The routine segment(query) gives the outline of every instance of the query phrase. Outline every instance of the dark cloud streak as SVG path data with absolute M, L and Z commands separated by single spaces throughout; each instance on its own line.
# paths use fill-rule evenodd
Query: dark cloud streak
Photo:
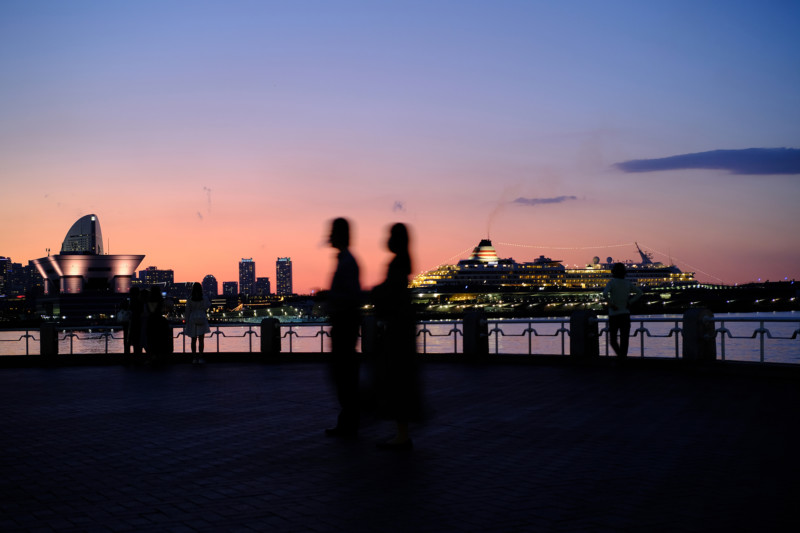
M 577 197 L 573 196 L 559 196 L 552 198 L 527 198 L 519 197 L 512 202 L 511 203 L 528 206 L 532 206 L 546 204 L 551 204 L 562 203 L 566 201 L 573 200 L 577 200 Z
M 653 159 L 632 160 L 614 164 L 617 168 L 628 173 L 652 172 L 670 170 L 695 169 L 705 169 L 726 170 L 733 174 L 745 175 L 800 174 L 800 149 L 788 148 L 751 148 L 739 150 L 718 150 Z

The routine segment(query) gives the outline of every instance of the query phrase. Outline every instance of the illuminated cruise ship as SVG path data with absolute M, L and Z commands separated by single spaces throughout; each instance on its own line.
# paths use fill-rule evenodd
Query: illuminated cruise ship
M 536 290 L 574 290 L 603 288 L 611 277 L 611 267 L 615 261 L 610 257 L 603 263 L 597 256 L 585 268 L 567 268 L 561 262 L 542 255 L 530 262 L 517 262 L 511 258 L 500 259 L 490 240 L 483 239 L 468 258 L 461 260 L 456 265 L 441 265 L 435 269 L 418 275 L 412 280 L 411 287 L 420 292 L 475 292 L 498 291 L 520 292 Z M 636 247 L 642 262 L 622 261 L 627 267 L 627 278 L 642 287 L 650 287 L 691 283 L 695 281 L 693 272 L 683 272 L 675 266 L 652 261 L 652 256 L 641 250 L 637 243 Z

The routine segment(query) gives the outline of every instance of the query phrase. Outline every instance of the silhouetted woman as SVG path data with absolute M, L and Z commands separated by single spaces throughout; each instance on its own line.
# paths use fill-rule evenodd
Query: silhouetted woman
M 207 317 L 207 310 L 210 306 L 210 303 L 204 294 L 200 283 L 194 282 L 190 298 L 186 301 L 184 335 L 191 337 L 191 349 L 193 356 L 193 363 L 205 363 L 201 355 L 197 355 L 198 340 L 199 338 L 199 354 L 202 354 L 204 350 L 204 337 L 207 333 L 211 333 Z
M 378 326 L 378 342 L 376 388 L 377 413 L 380 417 L 396 421 L 397 433 L 393 439 L 377 444 L 380 449 L 412 450 L 412 443 L 409 433 L 409 422 L 421 420 L 422 412 L 421 391 L 416 353 L 416 325 L 408 285 L 411 268 L 408 231 L 404 224 L 398 223 L 391 227 L 388 248 L 395 256 L 389 264 L 386 280 L 372 290 L 372 295 Z

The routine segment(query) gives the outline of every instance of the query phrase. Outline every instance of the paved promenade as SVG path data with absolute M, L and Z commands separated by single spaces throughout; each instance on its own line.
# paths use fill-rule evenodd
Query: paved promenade
M 705 531 L 800 531 L 800 381 L 796 378 L 634 365 L 626 369 L 561 365 L 471 365 L 430 363 L 423 366 L 431 420 L 413 429 L 414 452 L 377 451 L 375 441 L 393 435 L 392 423 L 368 420 L 358 441 L 335 441 L 322 435 L 337 415 L 324 366 L 318 363 L 219 363 L 198 367 L 182 364 L 160 370 L 114 366 L 0 368 L 0 531 L 290 531 L 449 532 L 569 531 L 648 532 Z

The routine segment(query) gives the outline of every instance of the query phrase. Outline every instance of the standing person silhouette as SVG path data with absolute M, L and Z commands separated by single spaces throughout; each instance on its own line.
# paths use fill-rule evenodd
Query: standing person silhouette
M 359 425 L 359 362 L 356 352 L 356 346 L 360 323 L 361 288 L 359 278 L 359 268 L 357 262 L 349 250 L 350 240 L 350 231 L 349 222 L 343 218 L 338 218 L 333 221 L 329 241 L 331 246 L 339 250 L 336 268 L 328 295 L 328 310 L 331 326 L 331 359 L 330 370 L 340 407 L 339 413 L 336 427 L 324 430 L 327 436 L 349 438 L 357 437 Z
M 422 413 L 421 391 L 416 353 L 416 324 L 408 287 L 411 265 L 408 230 L 404 224 L 398 223 L 391 227 L 387 248 L 395 255 L 389 264 L 386 280 L 372 290 L 371 295 L 378 323 L 378 350 L 376 387 L 377 395 L 377 416 L 396 421 L 397 433 L 393 439 L 377 443 L 378 449 L 397 450 L 411 450 L 413 446 L 409 433 L 409 422 L 420 420 Z
M 621 364 L 626 360 L 628 350 L 631 325 L 629 305 L 639 299 L 642 295 L 641 289 L 636 285 L 625 279 L 626 269 L 623 263 L 615 263 L 611 268 L 612 278 L 603 290 L 603 295 L 608 303 L 609 327 L 609 341 Z
M 173 353 L 173 346 L 172 327 L 164 315 L 166 311 L 166 305 L 160 287 L 154 285 L 150 289 L 146 306 L 147 312 L 147 317 L 145 323 L 145 341 L 144 346 L 149 358 L 149 362 L 153 365 L 159 365 L 168 361 L 168 356 Z
M 204 351 L 204 338 L 205 334 L 210 333 L 210 329 L 207 316 L 207 310 L 210 306 L 208 299 L 202 290 L 202 285 L 196 281 L 193 285 L 190 298 L 186 301 L 185 316 L 184 335 L 191 337 L 191 351 L 193 355 L 193 364 L 201 364 L 205 362 L 202 355 Z M 199 355 L 197 355 L 199 345 Z

